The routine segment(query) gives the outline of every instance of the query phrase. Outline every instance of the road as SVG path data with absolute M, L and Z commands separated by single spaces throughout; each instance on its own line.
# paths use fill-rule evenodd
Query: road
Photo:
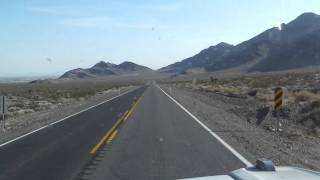
M 175 179 L 224 174 L 236 169 L 244 167 L 246 162 L 230 147 L 212 132 L 199 122 L 169 97 L 157 86 L 152 85 L 147 88 L 142 88 L 84 112 L 69 119 L 13 142 L 0 148 L 0 179 L 18 180 L 57 179 L 61 180 L 68 179 L 106 179 L 110 180 L 125 179 L 149 179 Z
M 0 147 L 0 180 L 68 180 L 76 178 L 81 170 L 91 159 L 92 155 L 89 153 L 96 144 L 106 132 L 118 119 L 121 114 L 131 107 L 134 100 L 141 96 L 145 88 L 141 88 L 124 95 L 84 112 L 69 118 L 61 122 L 48 127 L 4 146 Z

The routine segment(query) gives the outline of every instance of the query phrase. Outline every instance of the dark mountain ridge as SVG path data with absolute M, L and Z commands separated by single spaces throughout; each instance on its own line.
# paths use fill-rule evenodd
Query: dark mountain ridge
M 304 13 L 288 24 L 282 24 L 280 28 L 276 27 L 271 28 L 250 39 L 235 46 L 229 45 L 224 45 L 227 43 L 220 43 L 216 46 L 212 46 L 196 55 L 160 69 L 160 72 L 180 73 L 193 68 L 202 68 L 208 71 L 218 71 L 232 69 L 236 69 L 245 72 L 262 72 L 286 70 L 311 66 L 316 65 L 320 65 L 320 16 L 313 13 Z
M 223 42 L 220 43 L 214 46 L 210 46 L 210 47 L 206 49 L 201 51 L 200 53 L 193 56 L 182 61 L 181 61 L 160 69 L 159 71 L 162 72 L 176 73 L 181 73 L 185 71 L 186 70 L 193 68 L 202 68 L 206 67 L 206 66 L 216 62 L 222 57 L 226 55 L 232 50 L 234 46 Z
M 149 72 L 153 71 L 153 70 L 147 67 L 136 64 L 135 63 L 126 61 L 118 65 L 112 63 L 101 61 L 100 62 L 91 67 L 92 68 L 84 69 L 80 68 L 74 69 L 63 74 L 59 79 L 87 79 L 101 77 L 112 75 L 125 75 L 135 73 Z

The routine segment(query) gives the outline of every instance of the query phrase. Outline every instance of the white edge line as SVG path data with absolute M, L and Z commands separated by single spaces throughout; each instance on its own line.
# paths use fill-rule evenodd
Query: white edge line
M 121 94 L 106 100 L 102 102 L 87 108 L 82 110 L 78 112 L 68 116 L 56 121 L 43 126 L 37 129 L 20 136 L 17 137 L 2 144 L 0 144 L 0 147 L 2 147 L 20 139 L 21 139 L 27 136 L 37 132 L 41 130 L 51 126 L 59 123 L 69 118 L 77 115 L 96 107 L 113 100 L 119 97 L 129 93 L 137 89 L 138 88 L 134 88 L 134 89 L 127 91 Z
M 157 85 L 158 88 L 168 97 L 174 102 L 189 115 L 197 122 L 209 133 L 214 137 L 222 144 L 233 154 L 240 160 L 248 167 L 252 166 L 254 165 L 250 162 L 234 149 L 227 143 L 215 133 L 208 127 L 203 123 L 195 116 L 184 107 L 178 102 L 164 91 L 161 87 Z

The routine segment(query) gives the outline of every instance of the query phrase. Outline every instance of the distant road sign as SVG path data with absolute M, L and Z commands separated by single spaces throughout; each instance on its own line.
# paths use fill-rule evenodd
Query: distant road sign
M 280 87 L 279 87 L 275 89 L 275 93 L 274 102 L 275 103 L 274 106 L 275 110 L 278 110 L 282 107 L 283 103 L 283 89 Z
M 7 113 L 7 107 L 6 96 L 0 96 L 0 114 L 4 114 L 3 115 Z

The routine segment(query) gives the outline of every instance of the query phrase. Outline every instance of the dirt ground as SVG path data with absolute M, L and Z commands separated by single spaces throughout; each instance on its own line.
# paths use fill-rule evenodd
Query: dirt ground
M 164 86 L 164 88 L 178 101 L 229 144 L 237 150 L 241 154 L 253 163 L 259 158 L 264 158 L 271 159 L 277 165 L 301 167 L 320 171 L 320 140 L 319 136 L 309 134 L 305 132 L 303 127 L 293 122 L 295 120 L 288 117 L 280 119 L 281 124 L 280 128 L 282 132 L 275 132 L 276 118 L 269 112 L 261 124 L 257 126 L 257 109 L 262 106 L 261 102 L 254 98 L 233 97 L 229 97 L 225 95 L 212 92 L 208 92 L 199 90 L 171 85 Z

